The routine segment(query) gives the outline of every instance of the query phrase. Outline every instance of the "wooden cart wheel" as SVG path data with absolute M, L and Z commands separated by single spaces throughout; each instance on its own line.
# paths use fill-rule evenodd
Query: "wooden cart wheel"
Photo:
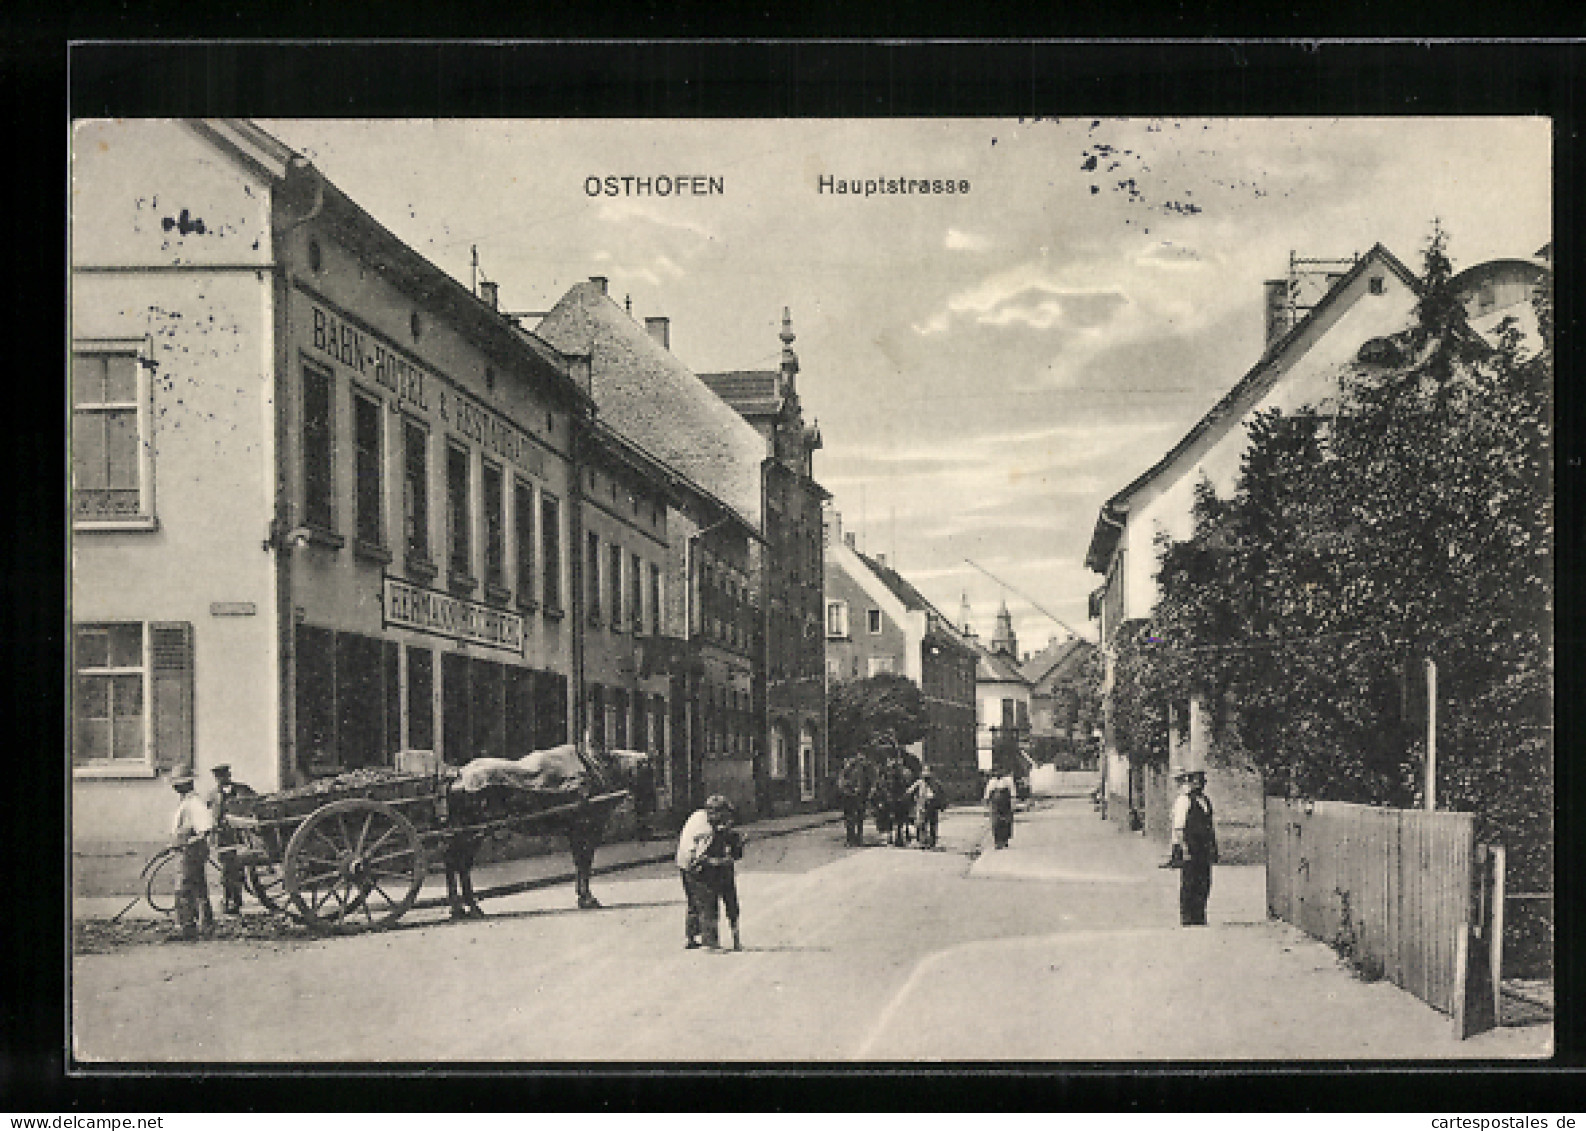
M 246 888 L 261 905 L 270 912 L 284 914 L 296 920 L 300 917 L 285 887 L 285 865 L 273 862 L 246 866 Z
M 294 832 L 284 853 L 285 891 L 301 919 L 313 930 L 347 932 L 386 927 L 398 920 L 415 902 L 427 870 L 421 838 L 412 823 L 394 807 L 371 799 L 351 798 L 334 802 L 314 811 Z

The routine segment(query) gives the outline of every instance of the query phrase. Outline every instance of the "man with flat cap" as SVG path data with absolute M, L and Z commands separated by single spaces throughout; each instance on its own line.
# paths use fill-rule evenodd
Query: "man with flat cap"
M 1206 908 L 1212 881 L 1212 868 L 1218 858 L 1212 805 L 1205 793 L 1206 774 L 1202 770 L 1181 769 L 1174 775 L 1181 788 L 1172 809 L 1171 855 L 1165 866 L 1180 868 L 1180 916 L 1182 926 L 1206 925 Z
M 171 939 L 190 940 L 211 935 L 214 930 L 214 918 L 205 872 L 209 854 L 208 838 L 214 827 L 213 815 L 208 805 L 194 790 L 194 779 L 191 773 L 178 772 L 169 780 L 180 799 L 172 824 L 172 845 L 180 850 L 180 861 L 175 894 L 175 907 L 179 930 Z
M 230 764 L 220 763 L 210 769 L 216 787 L 211 802 L 217 838 L 217 849 L 222 869 L 223 910 L 225 914 L 234 915 L 241 913 L 243 886 L 243 867 L 237 860 L 237 853 L 242 841 L 236 830 L 228 825 L 228 811 L 237 798 L 255 796 L 257 792 L 244 783 L 232 779 Z

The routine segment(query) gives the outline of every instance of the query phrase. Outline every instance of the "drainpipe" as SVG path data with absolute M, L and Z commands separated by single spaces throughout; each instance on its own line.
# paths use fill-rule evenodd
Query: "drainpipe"
M 585 647 L 585 591 L 583 569 L 584 538 L 582 520 L 583 478 L 585 467 L 584 454 L 587 449 L 587 429 L 589 422 L 577 413 L 570 413 L 569 418 L 571 424 L 568 505 L 569 544 L 568 548 L 569 574 L 568 614 L 571 618 L 572 646 L 570 681 L 570 740 L 582 748 L 585 711 L 584 651 Z
M 296 737 L 296 664 L 294 595 L 291 570 L 293 550 L 291 543 L 274 535 L 291 528 L 291 480 L 288 469 L 295 451 L 290 447 L 289 407 L 292 403 L 291 356 L 289 337 L 290 281 L 288 277 L 288 237 L 299 228 L 317 218 L 324 208 L 324 183 L 301 156 L 293 156 L 287 178 L 310 177 L 314 192 L 313 204 L 304 215 L 287 221 L 280 195 L 286 181 L 272 187 L 272 310 L 271 327 L 274 338 L 273 420 L 274 424 L 274 509 L 269 544 L 274 555 L 277 646 L 278 743 L 277 780 L 282 789 L 298 784 Z

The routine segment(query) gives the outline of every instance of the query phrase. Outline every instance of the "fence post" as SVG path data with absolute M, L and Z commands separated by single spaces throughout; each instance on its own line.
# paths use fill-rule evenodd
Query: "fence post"
M 1427 723 L 1424 804 L 1427 811 L 1436 811 L 1436 745 L 1437 729 L 1436 725 L 1437 703 L 1436 695 L 1437 669 L 1435 661 L 1429 658 L 1425 662 L 1427 690 Z

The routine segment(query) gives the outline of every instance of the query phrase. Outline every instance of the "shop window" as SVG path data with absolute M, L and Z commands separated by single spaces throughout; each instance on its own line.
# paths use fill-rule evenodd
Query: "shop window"
M 661 635 L 662 613 L 661 568 L 657 565 L 652 564 L 649 568 L 650 610 L 650 633 L 657 636 Z
M 71 376 L 73 407 L 71 443 L 73 519 L 80 523 L 103 522 L 134 525 L 152 521 L 152 471 L 149 412 L 150 396 L 145 369 L 140 358 L 142 344 L 130 342 L 76 343 L 73 353 Z
M 429 515 L 428 504 L 429 477 L 428 468 L 428 434 L 425 428 L 412 420 L 404 419 L 403 512 L 406 565 L 422 569 L 430 565 Z
M 411 749 L 434 750 L 433 687 L 433 653 L 427 648 L 409 646 L 407 650 L 407 682 L 408 728 L 407 747 Z
M 505 566 L 504 487 L 503 470 L 486 460 L 482 465 L 482 489 L 484 518 L 485 584 L 488 591 L 499 597 L 505 592 Z
M 848 621 L 848 604 L 844 601 L 829 601 L 827 605 L 827 637 L 835 639 L 844 639 L 849 636 Z
M 455 585 L 470 588 L 475 584 L 471 571 L 472 551 L 470 523 L 470 456 L 466 448 L 449 444 L 447 448 L 448 557 L 449 581 Z
M 455 652 L 444 652 L 442 656 L 442 724 L 443 758 L 447 765 L 463 765 L 471 759 L 470 745 L 472 740 L 469 715 L 470 700 L 470 662 L 468 657 Z
M 475 658 L 471 664 L 471 747 L 469 751 L 471 758 L 502 758 L 506 756 L 505 731 L 505 667 L 501 663 Z
M 585 590 L 587 602 L 588 620 L 591 625 L 598 625 L 601 620 L 600 551 L 600 541 L 597 533 L 591 531 L 587 533 Z
M 378 402 L 355 392 L 352 399 L 353 406 L 354 460 L 355 465 L 354 514 L 355 536 L 358 542 L 370 547 L 384 546 L 382 526 L 382 507 L 381 408 Z
M 561 569 L 559 499 L 547 493 L 541 493 L 541 561 L 543 574 L 542 599 L 547 612 L 561 612 Z
M 337 765 L 335 691 L 336 668 L 335 635 L 331 630 L 298 624 L 295 635 L 296 703 L 296 743 L 297 769 L 309 777 L 335 772 Z
M 544 749 L 568 742 L 568 693 L 566 676 L 553 672 L 535 672 L 534 677 L 535 697 L 534 712 L 535 738 L 534 749 Z
M 506 667 L 506 712 L 505 727 L 506 757 L 519 758 L 536 749 L 536 673 L 530 668 L 514 665 Z
M 385 731 L 386 696 L 385 688 L 386 670 L 384 641 L 354 633 L 337 633 L 336 645 L 335 693 L 336 697 L 336 745 L 339 769 L 350 769 L 381 765 L 386 762 L 387 742 Z
M 536 605 L 535 593 L 536 563 L 534 530 L 535 514 L 533 487 L 522 480 L 514 480 L 514 501 L 516 570 L 515 585 L 519 607 L 531 609 Z
M 882 631 L 882 614 L 881 610 L 875 608 L 867 609 L 867 625 L 869 633 L 873 635 L 879 635 Z
M 72 697 L 73 737 L 71 756 L 74 769 L 103 768 L 146 772 L 152 768 L 149 728 L 149 659 L 145 646 L 145 626 L 140 622 L 77 625 L 73 643 L 74 684 Z
M 770 776 L 775 779 L 785 779 L 788 775 L 787 752 L 787 742 L 785 733 L 781 723 L 773 726 L 770 735 Z
M 610 625 L 612 632 L 620 631 L 624 628 L 623 589 L 623 551 L 620 545 L 614 542 L 609 545 L 609 562 L 608 581 L 610 600 Z
M 302 392 L 303 403 L 302 444 L 304 519 L 307 525 L 326 531 L 334 531 L 333 481 L 334 449 L 333 378 L 329 371 L 313 365 L 305 365 L 303 369 Z

